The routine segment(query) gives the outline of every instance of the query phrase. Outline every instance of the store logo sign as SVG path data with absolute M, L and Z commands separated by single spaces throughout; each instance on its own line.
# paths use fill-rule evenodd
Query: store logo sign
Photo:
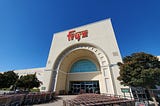
M 81 38 L 89 37 L 88 36 L 88 30 L 84 30 L 84 31 L 77 32 L 74 30 L 73 30 L 69 32 L 67 36 L 68 37 L 68 41 L 70 41 L 76 39 L 77 39 L 79 42 Z

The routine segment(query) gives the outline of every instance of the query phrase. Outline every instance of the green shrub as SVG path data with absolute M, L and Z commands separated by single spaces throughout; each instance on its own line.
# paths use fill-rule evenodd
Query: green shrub
M 29 90 L 31 91 L 29 92 L 40 92 L 40 89 L 36 88 L 37 89 L 34 88 Z

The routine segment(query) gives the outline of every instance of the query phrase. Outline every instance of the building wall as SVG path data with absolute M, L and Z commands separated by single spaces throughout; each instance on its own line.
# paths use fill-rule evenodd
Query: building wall
M 157 56 L 159 60 L 160 62 L 160 56 Z
M 33 69 L 29 69 L 17 70 L 13 71 L 19 75 L 17 76 L 22 76 L 30 74 L 35 74 L 36 72 L 36 78 L 37 76 L 38 80 L 42 82 L 41 86 L 38 88 L 42 91 L 43 91 L 41 87 L 43 87 L 44 81 L 44 72 L 45 68 L 31 68 Z
M 82 26 L 57 33 L 54 34 L 48 58 L 46 65 L 46 67 L 42 68 L 38 68 L 19 70 L 13 71 L 16 73 L 20 76 L 29 74 L 33 74 L 36 73 L 37 78 L 43 83 L 40 87 L 41 92 L 42 91 L 56 91 L 57 93 L 61 90 L 69 91 L 69 85 L 70 81 L 99 81 L 100 89 L 101 93 L 105 93 L 122 95 L 121 88 L 128 88 L 121 85 L 117 78 L 119 75 L 119 68 L 117 65 L 118 62 L 122 62 L 122 60 L 120 52 L 116 40 L 110 19 L 106 19 L 101 21 L 100 21 Z M 96 72 L 88 72 L 74 73 L 70 73 L 71 66 L 78 60 L 80 60 L 81 59 L 88 59 L 92 61 L 92 62 L 96 64 L 97 70 Z M 84 38 L 81 36 L 79 40 L 75 38 L 74 39 L 69 41 L 67 35 L 68 35 L 70 31 L 81 32 L 81 31 L 85 31 L 87 30 L 88 32 L 88 36 Z M 157 56 L 159 59 L 160 61 L 160 56 Z
M 99 71 L 100 69 L 101 74 L 95 77 L 103 82 L 101 86 L 105 85 L 106 86 L 101 88 L 101 92 L 109 93 L 114 94 L 122 94 L 120 88 L 122 88 L 123 87 L 117 79 L 117 76 L 119 76 L 119 69 L 117 65 L 117 62 L 122 62 L 121 56 L 120 53 L 115 37 L 113 29 L 111 24 L 111 20 L 110 19 L 106 19 L 101 21 L 82 26 L 54 34 L 53 39 L 51 46 L 45 71 L 44 76 L 48 76 L 45 81 L 46 90 L 56 90 L 64 87 L 62 84 L 62 87 L 58 88 L 59 84 L 59 81 L 66 79 L 65 75 L 61 75 L 61 72 L 67 73 L 65 70 L 65 72 L 62 70 L 65 69 L 69 70 L 69 66 L 71 66 L 72 62 L 72 61 L 65 61 L 71 59 L 71 57 L 74 57 L 73 62 L 76 59 L 78 59 L 82 57 L 77 57 L 78 54 L 81 54 L 80 50 L 87 50 L 91 52 L 90 54 L 92 54 L 95 56 L 88 56 L 86 53 L 90 53 L 88 52 L 87 51 L 84 56 L 91 58 L 98 59 L 94 62 L 97 62 L 100 66 Z M 74 31 L 78 32 L 86 30 L 88 31 L 88 37 L 82 38 L 79 41 L 75 38 L 69 42 L 67 36 L 68 35 L 70 31 Z M 83 77 L 79 73 L 79 77 L 77 76 L 76 78 Z M 70 80 L 71 76 L 69 73 L 69 78 Z M 67 62 L 69 62 L 70 63 L 66 65 Z M 79 50 L 77 53 L 75 51 Z M 72 78 L 74 78 L 73 75 Z
M 90 73 L 92 72 L 86 73 L 77 73 L 69 74 L 67 82 L 67 86 L 65 87 L 67 87 L 67 91 L 69 91 L 69 82 L 72 81 L 99 81 L 100 91 L 103 91 L 100 93 L 106 93 L 107 92 L 105 88 L 106 88 L 104 83 L 105 83 L 102 78 L 103 78 L 100 71 L 96 72 Z

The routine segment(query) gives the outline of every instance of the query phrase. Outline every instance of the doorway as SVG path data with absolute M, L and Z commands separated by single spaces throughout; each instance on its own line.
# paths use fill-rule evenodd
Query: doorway
M 71 81 L 70 84 L 70 91 L 68 91 L 72 94 L 87 93 L 99 93 L 100 92 L 99 89 L 99 82 L 97 81 Z

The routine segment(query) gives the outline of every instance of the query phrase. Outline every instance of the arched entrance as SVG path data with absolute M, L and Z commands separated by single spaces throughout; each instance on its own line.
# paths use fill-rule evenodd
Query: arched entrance
M 62 91 L 68 92 L 72 91 L 72 93 L 79 93 L 81 89 L 85 92 L 94 92 L 95 90 L 96 89 L 90 91 L 88 90 L 95 87 L 97 89 L 102 93 L 111 92 L 114 94 L 113 84 L 112 81 L 112 77 L 110 72 L 109 63 L 106 56 L 105 55 L 102 51 L 95 47 L 87 44 L 79 44 L 68 48 L 58 57 L 56 62 L 54 66 L 53 76 L 53 87 L 55 92 L 59 93 Z M 90 69 L 85 69 L 87 68 L 90 68 L 88 67 L 89 66 L 85 67 L 85 65 L 90 64 L 91 65 Z M 80 67 L 83 63 L 84 69 L 81 68 L 83 67 Z M 80 65 L 79 67 L 79 68 L 75 65 Z

